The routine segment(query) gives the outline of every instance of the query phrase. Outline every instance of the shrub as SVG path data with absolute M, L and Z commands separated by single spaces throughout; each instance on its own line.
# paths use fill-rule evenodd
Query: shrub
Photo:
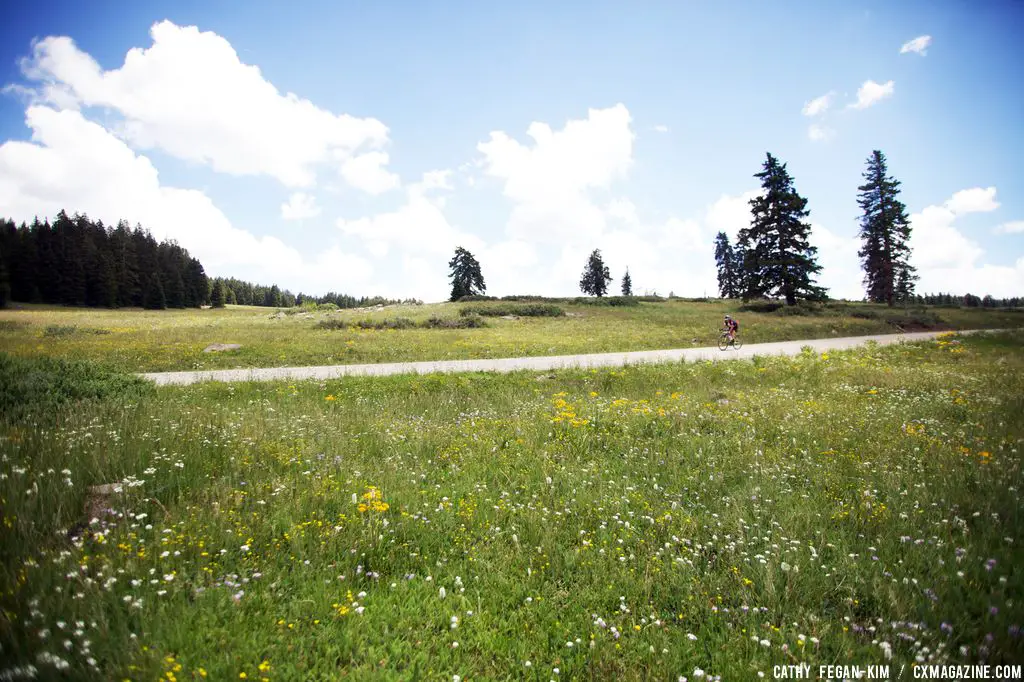
M 75 326 L 61 325 L 49 325 L 44 331 L 44 337 L 60 337 L 69 336 L 77 334 L 85 334 L 104 335 L 112 333 L 109 330 L 97 328 L 79 328 Z
M 573 303 L 579 305 L 606 306 L 637 306 L 641 303 L 638 297 L 617 296 L 612 296 L 608 297 L 579 297 L 572 300 Z
M 509 315 L 528 317 L 557 317 L 565 315 L 565 310 L 553 304 L 534 303 L 532 304 L 503 304 L 483 306 L 466 306 L 460 309 L 459 316 L 478 316 L 497 317 Z
M 421 327 L 428 328 L 457 329 L 455 328 L 479 328 L 487 326 L 482 317 L 470 314 L 457 319 L 447 318 L 431 317 L 420 324 Z
M 739 310 L 745 312 L 766 313 L 770 313 L 784 306 L 784 302 L 764 300 L 757 301 L 750 301 L 740 306 Z
M 376 320 L 369 319 L 358 321 L 355 325 L 362 329 L 375 329 L 379 330 L 388 329 L 406 329 L 416 326 L 415 322 L 409 318 L 399 317 L 390 319 Z
M 396 330 L 416 328 L 432 329 L 478 328 L 487 326 L 485 321 L 479 315 L 471 315 L 458 318 L 442 318 L 434 316 L 425 320 L 418 322 L 403 317 L 379 320 L 362 320 L 354 323 L 343 320 L 323 320 L 317 323 L 316 328 L 328 330 L 343 330 L 354 326 L 361 329 L 384 330 Z
M 132 400 L 151 393 L 155 388 L 150 382 L 131 374 L 112 370 L 95 362 L 44 357 L 26 358 L 0 353 L 0 417 L 13 420 L 27 414 L 37 414 L 44 411 L 52 412 L 55 408 L 79 401 L 113 399 Z
M 466 295 L 459 298 L 457 302 L 466 302 L 489 301 L 493 301 L 500 300 L 496 297 L 491 296 L 476 294 L 472 294 L 470 295 Z

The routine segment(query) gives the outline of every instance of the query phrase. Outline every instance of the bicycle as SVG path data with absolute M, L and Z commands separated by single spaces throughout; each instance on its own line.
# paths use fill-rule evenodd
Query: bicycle
M 742 346 L 742 342 L 738 336 L 738 332 L 731 340 L 729 337 L 729 330 L 722 330 L 718 343 L 719 350 L 725 351 L 730 346 L 737 350 L 739 350 Z

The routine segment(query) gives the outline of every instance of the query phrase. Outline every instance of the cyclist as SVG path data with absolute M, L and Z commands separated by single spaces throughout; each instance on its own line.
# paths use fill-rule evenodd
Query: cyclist
M 737 333 L 738 333 L 739 325 L 737 321 L 733 319 L 728 315 L 725 315 L 724 322 L 725 331 L 727 332 L 729 341 L 733 342 Z

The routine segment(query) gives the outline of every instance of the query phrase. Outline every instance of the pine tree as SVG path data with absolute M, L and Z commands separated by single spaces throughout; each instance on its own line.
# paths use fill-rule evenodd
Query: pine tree
M 150 310 L 161 310 L 166 308 L 166 300 L 164 292 L 159 276 L 154 273 L 150 275 L 147 281 L 144 293 L 143 302 L 143 307 Z
M 276 284 L 267 289 L 266 289 L 263 295 L 263 305 L 267 307 L 282 307 L 282 296 L 279 288 Z
M 212 308 L 221 308 L 225 307 L 226 301 L 225 286 L 223 281 L 218 279 L 213 284 L 210 296 L 210 300 Z
M 725 232 L 719 232 L 716 237 L 715 244 L 715 256 L 717 267 L 719 293 L 721 297 L 730 299 L 739 297 L 741 291 L 739 273 L 737 269 L 737 263 L 736 254 Z
M 913 293 L 916 279 L 915 270 L 908 262 L 910 253 L 909 240 L 911 230 L 904 205 L 898 199 L 900 182 L 887 175 L 885 154 L 875 149 L 867 161 L 867 169 L 863 175 L 866 182 L 859 187 L 858 203 L 863 211 L 860 230 L 862 245 L 859 254 L 865 274 L 864 281 L 868 300 L 875 302 L 884 302 L 891 306 L 897 301 L 907 300 Z
M 473 255 L 467 250 L 460 246 L 455 249 L 454 257 L 449 261 L 450 273 L 449 277 L 452 288 L 449 300 L 454 302 L 465 296 L 474 295 L 482 295 L 486 290 L 485 282 L 480 265 Z
M 746 275 L 746 250 L 742 245 L 737 243 L 733 248 L 733 261 L 734 289 L 735 297 L 747 299 L 750 298 L 748 291 L 748 279 Z
M 816 262 L 817 249 L 809 244 L 810 224 L 803 220 L 810 214 L 806 209 L 807 200 L 794 191 L 793 181 L 784 164 L 768 153 L 761 172 L 754 175 L 762 181 L 763 194 L 751 200 L 752 220 L 750 227 L 741 229 L 738 236 L 738 242 L 745 252 L 744 276 L 746 280 L 745 292 L 748 297 L 771 295 L 784 297 L 787 305 L 795 305 L 798 299 L 819 300 L 826 298 L 826 290 L 814 284 L 812 277 L 822 269 Z
M 4 254 L 0 251 L 0 308 L 6 308 L 8 300 L 9 300 L 11 291 L 8 273 L 4 258 Z
M 586 264 L 579 284 L 580 288 L 583 293 L 600 297 L 604 295 L 607 291 L 608 283 L 612 280 L 609 269 L 603 262 L 599 248 L 595 249 L 590 255 Z
M 622 287 L 621 291 L 623 296 L 633 296 L 631 277 L 627 268 L 624 276 L 622 280 Z

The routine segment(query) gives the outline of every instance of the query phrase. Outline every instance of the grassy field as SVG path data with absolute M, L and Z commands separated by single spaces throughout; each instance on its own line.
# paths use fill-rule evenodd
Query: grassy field
M 890 664 L 893 679 L 902 666 L 923 662 L 1019 662 L 1023 659 L 1024 591 L 1020 450 L 1024 436 L 1024 334 L 1019 332 L 797 357 L 595 371 L 362 378 L 295 384 L 213 384 L 159 389 L 80 364 L 7 357 L 0 364 L 0 503 L 1 677 L 35 665 L 38 677 L 123 680 L 385 680 L 756 679 L 781 664 Z M 248 310 L 146 316 L 181 320 L 224 321 L 221 330 L 278 324 Z M 88 495 L 89 486 L 120 481 L 123 492 L 104 499 Z M 712 327 L 722 307 L 710 306 L 690 324 Z M 112 324 L 118 314 L 83 314 L 79 324 Z M 598 320 L 640 312 L 593 311 Z M 674 308 L 642 309 L 653 320 Z M 239 340 L 212 333 L 202 342 Z M 136 330 L 127 338 L 156 338 Z
M 356 325 L 363 321 L 382 323 L 402 318 L 421 324 L 432 317 L 450 321 L 459 320 L 461 308 L 506 305 L 491 303 L 398 306 L 381 310 L 285 315 L 269 308 L 235 307 L 219 310 L 160 311 L 75 309 L 25 306 L 20 309 L 0 310 L 0 350 L 15 354 L 102 360 L 118 368 L 133 371 L 158 371 L 512 357 L 657 349 L 715 345 L 723 314 L 730 312 L 740 320 L 742 337 L 748 343 L 932 329 L 1001 328 L 1024 326 L 1024 311 L 943 308 L 886 310 L 884 306 L 839 303 L 808 309 L 756 312 L 742 311 L 740 303 L 715 301 L 706 303 L 672 301 L 625 307 L 563 304 L 564 317 L 484 317 L 486 327 L 469 329 L 422 328 L 388 329 L 362 329 Z M 241 344 L 242 349 L 206 354 L 203 349 L 213 343 Z M 332 324 L 334 329 L 321 328 L 321 323 Z

